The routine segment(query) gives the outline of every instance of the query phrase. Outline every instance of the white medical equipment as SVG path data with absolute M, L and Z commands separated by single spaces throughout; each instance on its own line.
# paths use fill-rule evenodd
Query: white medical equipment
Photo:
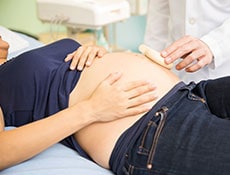
M 109 24 L 124 20 L 130 17 L 130 7 L 128 1 L 124 0 L 37 0 L 37 8 L 38 16 L 41 21 L 48 22 L 52 22 L 61 23 L 70 27 L 82 28 L 91 29 L 96 29 Z
M 130 3 L 126 0 L 37 0 L 37 14 L 39 19 L 44 22 L 49 22 L 51 25 L 51 36 L 54 36 L 52 26 L 63 25 L 67 27 L 67 36 L 78 40 L 75 36 L 83 31 L 81 30 L 91 29 L 94 33 L 94 39 L 98 45 L 101 45 L 112 50 L 116 50 L 116 31 L 107 29 L 111 23 L 113 27 L 118 22 L 126 20 L 130 17 Z M 90 39 L 92 42 L 92 35 Z M 55 39 L 54 37 L 51 38 Z
M 173 65 L 173 63 L 169 64 L 167 64 L 164 62 L 164 58 L 161 56 L 159 52 L 154 50 L 147 46 L 143 44 L 142 43 L 139 47 L 139 51 L 148 58 L 152 61 L 168 69 L 172 69 Z

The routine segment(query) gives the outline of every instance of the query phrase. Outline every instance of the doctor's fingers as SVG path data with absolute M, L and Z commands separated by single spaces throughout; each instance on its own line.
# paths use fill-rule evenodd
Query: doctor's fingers
M 189 35 L 187 35 L 175 41 L 167 47 L 161 52 L 161 54 L 163 57 L 167 57 L 174 52 L 176 51 L 174 50 L 176 50 L 185 44 L 191 41 L 192 40 L 196 39 L 195 38 Z
M 173 43 L 168 47 L 161 52 L 162 56 L 165 58 L 165 62 L 168 63 L 168 64 L 173 62 L 179 58 L 181 58 L 186 55 L 199 46 L 199 39 L 195 38 L 191 36 L 184 36 L 184 37 L 178 40 Z
M 194 72 L 198 70 L 211 63 L 213 59 L 212 53 L 206 48 L 205 47 L 201 47 L 194 50 L 190 53 L 185 56 L 181 62 L 176 65 L 176 69 L 179 70 L 186 68 L 186 71 L 189 72 Z
M 205 66 L 206 65 L 208 65 L 203 62 L 205 62 L 203 58 L 198 58 L 197 61 L 192 64 L 185 69 L 186 72 L 194 72 L 199 70 Z
M 207 65 L 211 63 L 210 61 L 212 61 L 212 58 L 211 58 L 206 55 L 207 56 L 203 56 L 196 59 L 197 61 L 192 64 L 192 65 L 187 67 L 185 70 L 187 72 L 193 72 L 197 71 Z

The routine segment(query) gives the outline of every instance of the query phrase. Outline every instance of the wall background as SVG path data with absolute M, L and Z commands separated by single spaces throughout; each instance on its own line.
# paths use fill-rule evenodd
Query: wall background
M 38 36 L 42 33 L 50 31 L 50 25 L 42 23 L 37 17 L 36 10 L 36 0 L 0 0 L 0 25 L 7 27 L 11 29 L 16 30 L 30 34 L 34 36 Z M 139 44 L 143 42 L 146 20 L 146 16 L 132 16 L 131 18 L 121 23 L 117 23 L 115 28 L 116 30 L 116 38 L 118 46 L 124 48 L 129 49 L 133 51 L 137 51 Z M 65 31 L 65 27 L 61 27 L 61 30 Z

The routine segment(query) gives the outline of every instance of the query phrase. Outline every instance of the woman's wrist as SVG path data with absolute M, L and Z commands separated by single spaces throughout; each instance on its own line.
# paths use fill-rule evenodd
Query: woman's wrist
M 70 116 L 72 116 L 78 125 L 79 129 L 80 129 L 93 123 L 97 121 L 97 118 L 95 116 L 95 110 L 93 109 L 92 108 L 89 102 L 90 101 L 83 101 L 71 107 L 70 108 Z

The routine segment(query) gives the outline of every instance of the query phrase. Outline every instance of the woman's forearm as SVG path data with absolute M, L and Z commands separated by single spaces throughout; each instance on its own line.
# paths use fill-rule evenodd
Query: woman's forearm
M 6 131 L 2 131 L 0 134 L 0 170 L 16 164 L 21 162 L 30 158 L 70 135 L 74 133 L 83 127 L 89 124 L 94 121 L 91 121 L 90 114 L 86 114 L 87 110 L 85 110 L 83 105 L 77 105 L 77 107 L 75 106 L 62 111 L 47 118 L 16 128 L 12 130 Z

